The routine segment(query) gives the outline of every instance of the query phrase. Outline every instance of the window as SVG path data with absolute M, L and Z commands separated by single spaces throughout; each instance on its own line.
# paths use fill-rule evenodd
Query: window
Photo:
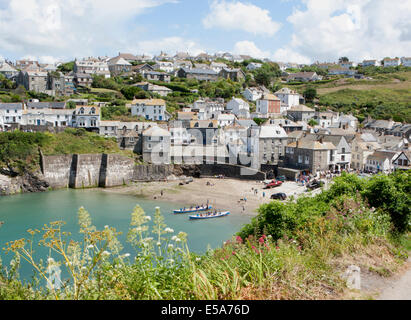
M 305 164 L 309 164 L 309 156 L 305 156 Z
M 304 156 L 300 155 L 298 157 L 298 163 L 303 163 L 303 157 Z

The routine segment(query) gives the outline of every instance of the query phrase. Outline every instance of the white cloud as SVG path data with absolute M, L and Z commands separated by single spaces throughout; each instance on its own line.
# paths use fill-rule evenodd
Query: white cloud
M 71 57 L 98 54 L 104 49 L 115 50 L 125 42 L 134 41 L 137 35 L 131 32 L 127 27 L 132 20 L 146 9 L 164 4 L 168 2 L 177 2 L 173 0 L 116 0 L 114 5 L 111 0 L 10 0 L 4 5 L 0 6 L 0 49 L 22 56 L 26 54 L 37 56 Z
M 290 62 L 302 64 L 309 64 L 311 61 L 311 59 L 287 47 L 283 48 L 281 48 L 275 51 L 272 57 L 273 60 L 279 62 Z
M 211 11 L 203 20 L 204 27 L 208 29 L 213 28 L 221 28 L 227 30 L 240 30 L 257 35 L 263 35 L 272 36 L 280 29 L 281 25 L 277 22 L 273 21 L 268 10 L 263 9 L 255 5 L 236 1 L 227 2 L 224 0 L 214 0 L 210 6 Z
M 400 0 L 337 0 L 333 1 L 311 0 L 302 0 L 307 7 L 303 9 L 295 9 L 292 15 L 287 20 L 294 26 L 294 32 L 288 45 L 277 51 L 275 55 L 287 57 L 288 53 L 295 54 L 321 61 L 330 61 L 335 60 L 342 56 L 347 56 L 352 59 L 359 61 L 370 58 L 382 59 L 387 56 L 391 57 L 409 55 L 411 51 L 411 2 Z
M 168 54 L 173 55 L 179 52 L 188 52 L 193 55 L 199 55 L 197 54 L 207 51 L 194 41 L 181 38 L 182 37 L 169 37 L 165 38 L 138 42 L 136 46 L 129 49 L 138 53 L 144 53 L 153 55 L 157 54 L 161 51 L 167 52 Z
M 250 41 L 240 41 L 235 44 L 233 51 L 236 54 L 249 55 L 255 58 L 267 58 L 271 55 L 268 51 L 264 51 L 258 48 L 254 42 Z

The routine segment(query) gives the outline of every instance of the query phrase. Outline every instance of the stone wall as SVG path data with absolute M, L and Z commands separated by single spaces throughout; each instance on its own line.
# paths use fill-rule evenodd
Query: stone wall
M 225 177 L 238 179 L 245 180 L 255 180 L 262 181 L 266 179 L 266 175 L 262 172 L 255 169 L 234 165 L 222 164 L 203 164 L 198 166 L 201 172 L 201 177 L 212 177 L 218 175 L 224 175 Z
M 103 158 L 103 154 L 84 154 L 80 155 L 73 155 L 73 163 L 72 167 L 77 169 L 71 171 L 72 178 L 69 185 L 72 188 L 79 188 L 100 187 L 100 174 L 103 164 L 102 162 Z
M 180 165 L 136 165 L 132 159 L 119 155 L 97 154 L 88 154 L 76 155 L 48 156 L 42 156 L 41 165 L 44 180 L 53 188 L 68 188 L 113 187 L 129 184 L 133 181 L 145 182 L 160 181 L 172 176 L 212 177 L 218 175 L 224 175 L 224 177 L 248 180 L 265 180 L 266 176 L 265 173 L 249 168 L 234 165 L 224 164 Z
M 132 159 L 118 155 L 108 155 L 104 154 L 102 160 L 102 164 L 100 172 L 100 180 L 99 187 L 112 187 L 128 184 L 134 179 L 135 165 L 133 159 Z
M 142 181 L 146 182 L 151 181 L 158 181 L 163 180 L 168 177 L 172 175 L 180 175 L 177 168 L 173 165 L 136 165 L 134 168 L 134 172 L 133 181 Z
M 73 157 L 72 155 L 61 155 L 59 156 L 53 156 L 41 157 L 41 166 L 44 178 L 48 182 L 52 188 L 65 188 L 69 187 L 70 173 L 72 165 Z

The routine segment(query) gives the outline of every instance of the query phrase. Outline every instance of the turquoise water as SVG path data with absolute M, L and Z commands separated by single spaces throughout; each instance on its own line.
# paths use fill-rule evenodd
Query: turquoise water
M 54 221 L 66 221 L 64 230 L 72 233 L 74 239 L 82 239 L 78 233 L 77 211 L 82 205 L 91 214 L 93 225 L 102 230 L 106 224 L 124 233 L 119 238 L 124 247 L 123 253 L 133 253 L 132 249 L 126 242 L 126 235 L 128 231 L 133 209 L 138 203 L 145 210 L 146 214 L 154 217 L 155 207 L 159 206 L 165 218 L 165 223 L 177 233 L 184 230 L 188 235 L 188 242 L 190 250 L 197 253 L 204 253 L 208 247 L 215 248 L 221 246 L 224 241 L 228 240 L 246 224 L 250 221 L 249 217 L 232 215 L 224 218 L 196 221 L 190 221 L 187 215 L 172 215 L 173 210 L 192 204 L 188 198 L 187 203 L 177 204 L 143 199 L 132 196 L 109 193 L 99 190 L 73 190 L 69 189 L 43 193 L 15 195 L 15 196 L 0 197 L 0 219 L 4 224 L 0 229 L 0 256 L 4 265 L 8 265 L 13 254 L 6 255 L 3 249 L 7 242 L 23 238 L 29 238 L 28 229 L 41 229 L 44 225 Z M 21 278 L 28 280 L 32 275 L 32 268 L 26 263 L 22 263 L 21 272 Z M 37 247 L 35 257 L 38 259 L 42 258 L 46 261 L 48 254 L 48 249 Z

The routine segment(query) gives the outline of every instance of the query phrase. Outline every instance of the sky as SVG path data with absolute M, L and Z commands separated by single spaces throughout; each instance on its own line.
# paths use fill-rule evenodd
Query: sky
M 332 62 L 343 56 L 359 62 L 365 59 L 381 59 L 385 57 L 411 57 L 411 0 L 115 0 L 0 0 L 0 57 L 12 60 L 26 58 L 39 60 L 46 63 L 71 60 L 91 56 L 116 56 L 120 52 L 125 53 L 157 55 L 163 50 L 172 56 L 177 52 L 188 52 L 194 55 L 201 53 L 229 52 L 249 55 L 259 58 L 268 58 L 274 61 L 303 63 Z

